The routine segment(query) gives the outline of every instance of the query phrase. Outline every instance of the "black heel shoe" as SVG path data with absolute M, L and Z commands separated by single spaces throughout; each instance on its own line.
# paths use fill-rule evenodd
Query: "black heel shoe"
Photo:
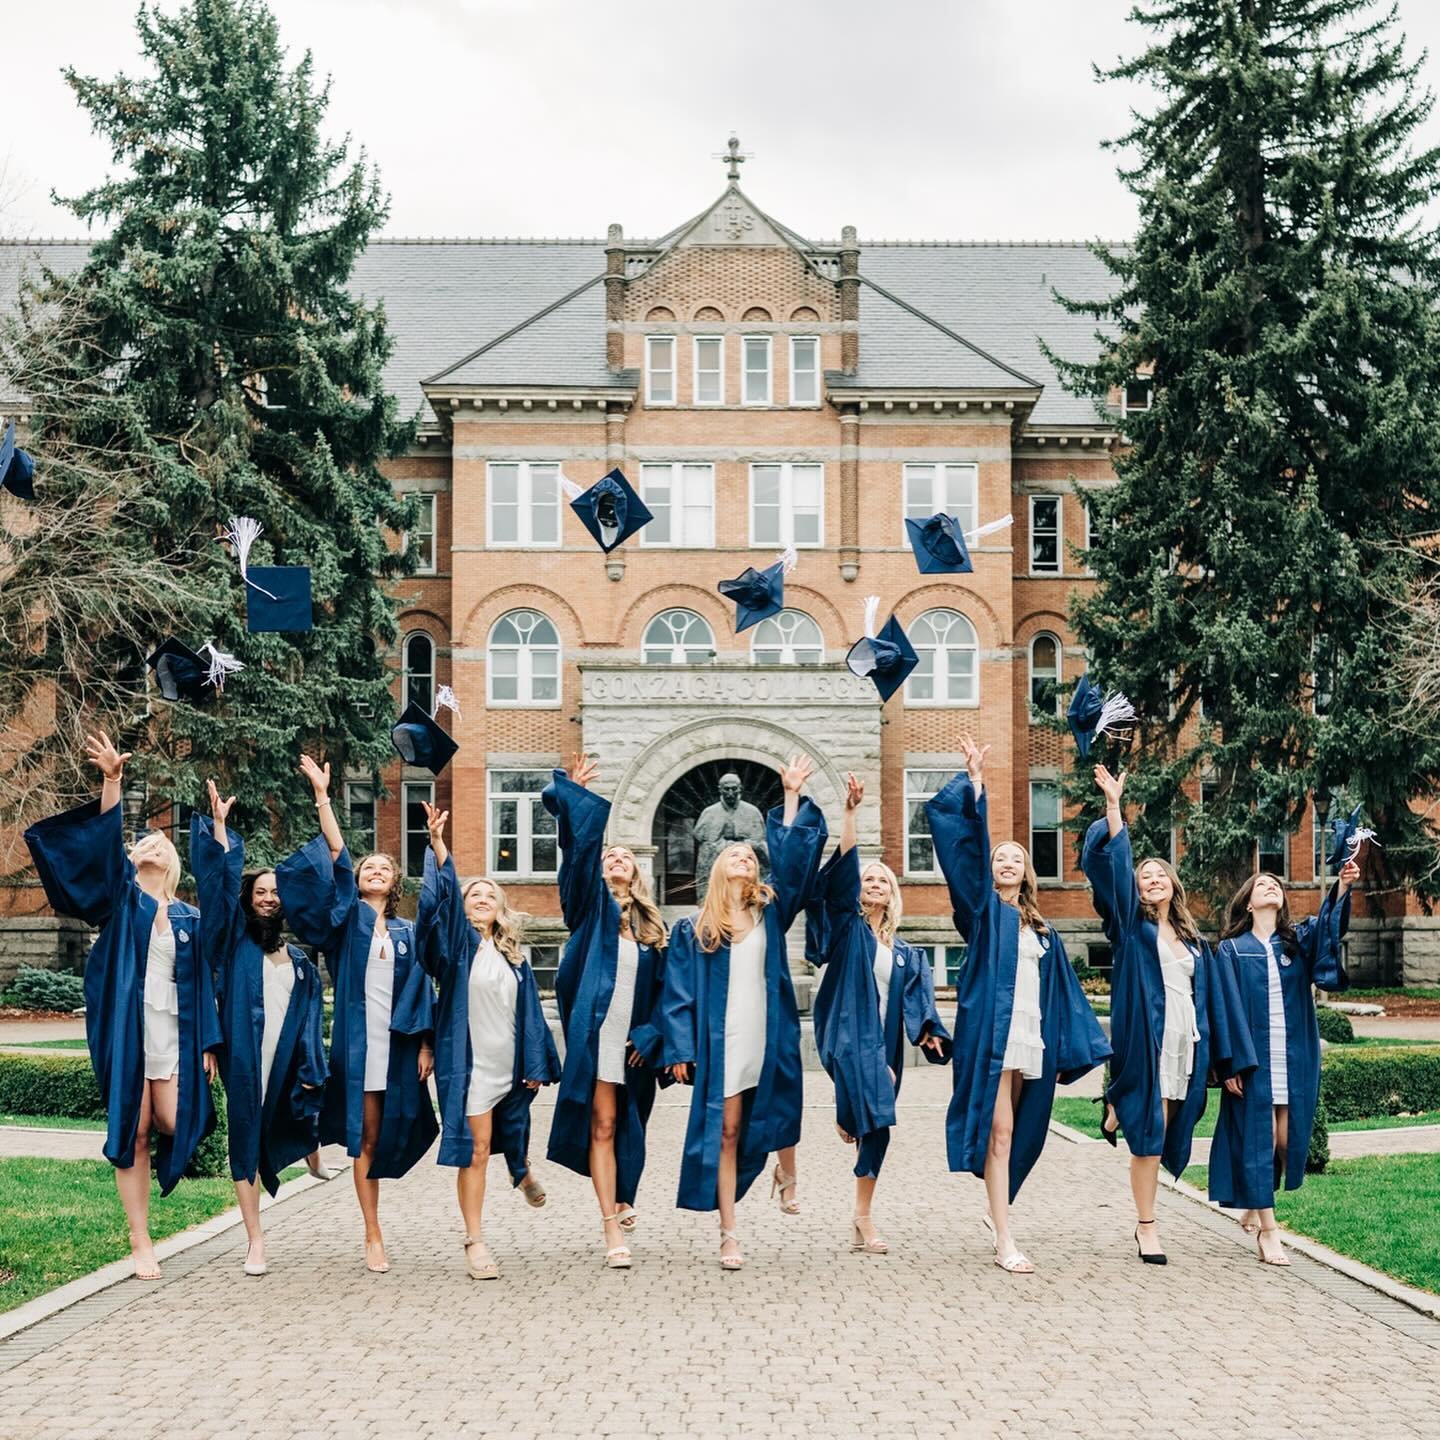
M 1157 1223 L 1153 1219 L 1149 1221 L 1139 1221 L 1134 1235 L 1137 1245 L 1137 1254 L 1143 1263 L 1153 1265 L 1164 1265 L 1168 1263 L 1167 1256 L 1163 1253 L 1146 1254 L 1140 1247 L 1138 1233 L 1139 1225 L 1152 1224 Z
M 1115 1130 L 1107 1129 L 1105 1123 L 1108 1116 L 1108 1100 L 1106 1094 L 1099 1097 L 1092 1097 L 1092 1103 L 1102 1105 L 1101 1128 L 1102 1138 L 1113 1148 L 1118 1148 L 1117 1143 L 1118 1124 Z

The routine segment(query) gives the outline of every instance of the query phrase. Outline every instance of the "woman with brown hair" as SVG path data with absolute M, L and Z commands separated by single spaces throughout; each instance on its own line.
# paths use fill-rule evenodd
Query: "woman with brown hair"
M 786 952 L 786 934 L 811 895 L 827 832 L 822 812 L 801 793 L 815 766 L 807 757 L 797 757 L 780 769 L 785 801 L 766 818 L 772 884 L 761 883 L 756 852 L 746 843 L 729 844 L 715 859 L 704 904 L 697 915 L 681 920 L 671 933 L 661 1003 L 663 1062 L 677 1081 L 694 1083 L 677 1199 L 679 1208 L 719 1212 L 722 1269 L 736 1271 L 744 1264 L 735 1227 L 735 1205 L 763 1169 L 771 1152 L 784 1153 L 798 1144 L 803 1096 L 799 1016 Z
M 330 768 L 302 755 L 300 768 L 312 785 L 321 833 L 276 869 L 277 887 L 288 924 L 300 940 L 323 951 L 335 988 L 329 1078 L 320 1123 L 321 1143 L 343 1143 L 355 1161 L 352 1173 L 365 1227 L 365 1264 L 370 1273 L 387 1273 L 389 1264 L 378 1216 L 379 1179 L 403 1177 L 430 1147 L 439 1132 L 427 1084 L 433 1069 L 434 993 L 428 976 L 418 962 L 414 924 L 397 916 L 400 868 L 388 854 L 370 854 L 353 868 L 329 795 Z
M 1098 764 L 1093 775 L 1106 800 L 1106 816 L 1089 827 L 1081 865 L 1092 886 L 1094 903 L 1112 947 L 1111 1038 L 1113 1050 L 1101 1129 L 1110 1145 L 1122 1131 L 1130 1152 L 1130 1181 L 1137 1212 L 1136 1241 L 1140 1261 L 1157 1266 L 1167 1262 L 1157 1231 L 1156 1203 L 1160 1165 L 1178 1179 L 1188 1163 L 1194 1129 L 1206 1108 L 1209 1075 L 1227 1079 L 1253 1070 L 1256 1061 L 1240 1016 L 1238 995 L 1228 968 L 1218 965 L 1189 912 L 1184 888 L 1170 863 L 1150 856 L 1135 866 L 1120 804 L 1126 773 L 1115 776 Z

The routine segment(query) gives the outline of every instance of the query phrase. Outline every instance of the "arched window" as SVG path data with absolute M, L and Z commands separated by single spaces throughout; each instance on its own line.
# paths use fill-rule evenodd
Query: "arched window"
M 700 307 L 695 313 L 694 320 L 704 322 L 723 321 L 724 317 L 719 309 L 711 305 L 706 305 Z
M 645 629 L 642 645 L 644 663 L 648 665 L 700 664 L 708 662 L 714 656 L 714 640 L 710 626 L 702 617 L 688 610 L 676 608 L 664 611 L 653 618 Z
M 508 613 L 497 621 L 491 632 L 488 649 L 489 702 L 496 705 L 558 706 L 560 702 L 560 649 L 557 630 L 548 618 L 534 610 L 522 609 Z
M 909 625 L 907 634 L 917 653 L 918 663 L 906 684 L 906 702 L 915 705 L 978 705 L 978 648 L 974 628 L 963 615 L 947 608 L 924 612 Z
M 1043 714 L 1054 713 L 1057 708 L 1059 686 L 1062 680 L 1061 665 L 1062 647 L 1057 637 L 1047 631 L 1034 635 L 1029 648 L 1029 700 L 1034 710 Z
M 753 663 L 765 665 L 790 664 L 820 664 L 824 658 L 823 639 L 818 625 L 811 617 L 797 610 L 786 609 L 760 622 L 753 631 L 752 656 Z
M 646 320 L 659 323 L 674 322 L 675 314 L 668 306 L 658 305 L 651 308 L 646 315 Z
M 752 306 L 745 310 L 742 318 L 746 322 L 770 322 L 772 318 L 770 311 L 763 306 Z
M 405 638 L 402 655 L 403 700 L 407 704 L 413 701 L 429 714 L 433 707 L 435 671 L 435 654 L 434 643 L 427 633 L 416 631 Z

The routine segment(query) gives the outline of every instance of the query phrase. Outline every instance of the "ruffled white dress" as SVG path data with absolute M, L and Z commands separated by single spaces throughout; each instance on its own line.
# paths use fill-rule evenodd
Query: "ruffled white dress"
M 618 949 L 614 990 L 598 1035 L 597 1079 L 616 1084 L 625 1084 L 627 1046 L 633 1012 L 638 966 L 638 943 L 632 938 L 620 937 Z
M 877 940 L 876 953 L 873 969 L 878 995 L 880 1026 L 883 1033 L 888 1011 L 889 994 L 893 970 L 893 950 Z
M 489 938 L 481 943 L 471 964 L 468 988 L 468 1020 L 472 1057 L 465 1112 L 467 1116 L 489 1113 L 513 1088 L 516 1053 L 515 1030 L 518 996 L 518 975 Z
M 1188 1094 L 1194 1067 L 1195 1048 L 1200 1038 L 1193 995 L 1194 955 L 1182 941 L 1177 940 L 1173 949 L 1157 935 L 1157 948 L 1164 989 L 1165 1013 L 1160 1060 L 1160 1083 L 1162 1100 L 1183 1100 Z
M 270 1075 L 279 1038 L 288 1010 L 295 982 L 294 967 L 287 954 L 281 963 L 276 963 L 267 958 L 262 961 L 264 1017 L 261 1046 L 261 1100 L 263 1105 L 270 1081 Z
M 1278 937 L 1272 937 L 1267 949 L 1268 971 L 1269 1050 L 1272 1098 L 1271 1105 L 1288 1105 L 1288 1070 L 1286 1021 L 1276 948 L 1282 944 Z
M 394 948 L 386 930 L 372 936 L 365 976 L 366 1055 L 363 1087 L 366 1092 L 383 1091 L 387 1088 L 394 981 Z
M 149 942 L 143 996 L 143 1033 L 146 1080 L 167 1079 L 177 1074 L 179 1066 L 178 994 L 176 980 L 176 942 L 173 930 L 161 934 L 152 927 Z
M 733 1096 L 758 1085 L 765 1058 L 767 1007 L 765 963 L 766 957 L 766 928 L 763 922 L 756 924 L 745 938 L 731 946 L 724 1039 L 724 1097 Z
M 1040 961 L 1046 947 L 1031 926 L 1021 924 L 1019 938 L 1013 1006 L 1001 1070 L 1018 1070 L 1024 1079 L 1036 1079 L 1042 1076 L 1044 1047 L 1040 998 Z

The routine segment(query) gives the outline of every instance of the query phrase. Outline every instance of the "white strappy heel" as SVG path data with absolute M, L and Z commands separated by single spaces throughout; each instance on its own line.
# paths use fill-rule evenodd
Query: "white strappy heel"
M 722 1253 L 720 1257 L 720 1265 L 723 1271 L 737 1271 L 744 1267 L 744 1256 L 738 1253 L 734 1255 L 726 1255 Z M 739 1247 L 740 1239 L 736 1232 L 722 1228 L 720 1232 L 720 1236 L 722 1247 L 725 1241 L 732 1241 Z
M 632 1267 L 633 1257 L 629 1247 L 624 1244 L 606 1249 L 604 1257 L 604 1263 L 608 1269 L 627 1269 Z M 604 1225 L 612 1221 L 618 1222 L 620 1218 L 618 1212 L 608 1216 L 602 1216 L 602 1238 L 604 1230 Z

